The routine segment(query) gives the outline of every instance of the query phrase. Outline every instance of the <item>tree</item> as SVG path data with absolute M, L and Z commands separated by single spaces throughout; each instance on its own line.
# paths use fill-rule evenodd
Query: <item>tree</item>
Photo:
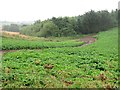
M 96 12 L 92 10 L 88 12 L 83 15 L 79 16 L 81 15 L 74 17 L 57 17 L 59 18 L 53 17 L 52 19 L 48 19 L 43 21 L 37 20 L 33 25 L 29 25 L 24 27 L 23 26 L 21 32 L 24 34 L 42 37 L 57 36 L 72 36 L 74 35 L 84 33 L 82 34 L 97 33 L 100 31 L 103 31 L 113 27 L 117 26 L 117 22 L 118 20 L 117 16 L 118 11 L 113 11 L 110 13 L 106 10 Z
M 99 25 L 99 17 L 96 12 L 95 13 L 92 9 L 90 12 L 86 13 L 83 17 L 82 23 L 83 25 L 82 24 L 83 29 L 82 33 L 87 33 L 85 34 L 91 33 L 95 33 L 99 31 L 99 27 L 98 29 Z
M 43 27 L 40 32 L 40 36 L 44 37 L 53 36 L 58 36 L 58 32 L 59 30 L 57 26 L 51 21 L 46 21 L 43 25 Z

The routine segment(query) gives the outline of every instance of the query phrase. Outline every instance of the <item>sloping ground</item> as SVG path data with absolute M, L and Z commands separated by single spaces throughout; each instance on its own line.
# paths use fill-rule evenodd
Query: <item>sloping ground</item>
M 16 52 L 8 53 L 4 54 L 3 57 L 2 63 L 3 63 L 2 69 L 3 73 L 2 74 L 2 78 L 1 82 L 3 82 L 2 86 L 5 88 L 106 88 L 110 90 L 112 90 L 112 88 L 117 88 L 118 86 L 118 76 L 119 72 L 118 65 L 118 32 L 116 28 L 109 31 L 99 33 L 98 35 L 98 39 L 96 42 L 91 44 L 84 47 L 72 47 L 52 48 L 46 49 L 38 51 L 34 50 L 21 50 Z
M 90 36 L 86 36 L 82 38 L 80 38 L 80 42 L 81 41 L 86 43 L 81 46 L 85 46 L 93 43 L 98 39 L 94 38 L 95 35 L 88 35 Z
M 10 37 L 15 37 L 15 36 L 26 39 L 33 38 L 33 37 L 21 34 L 18 32 L 12 32 L 6 31 L 2 31 L 2 34 L 9 37 L 12 36 Z
M 90 44 L 96 41 L 96 38 L 93 38 L 93 36 L 87 36 L 80 39 L 80 41 L 82 41 L 88 44 Z
M 2 33 L 5 33 L 11 35 L 20 35 L 20 33 L 18 32 L 12 32 L 6 31 L 2 31 Z
M 80 46 L 84 46 L 92 43 L 96 41 L 96 38 L 93 38 L 93 35 L 85 36 L 84 37 L 80 38 L 80 42 L 84 42 L 84 44 L 81 45 Z M 18 50 L 2 50 L 2 51 L 0 51 L 1 54 L 3 53 L 3 54 L 7 52 L 14 52 Z M 15 34 L 15 35 L 19 35 L 19 33 L 18 32 L 7 32 L 7 34 L 14 35 Z M 25 36 L 28 37 L 28 36 Z M 10 45 L 10 42 L 9 45 Z M 3 39 L 3 40 L 5 40 Z M 56 43 L 57 44 L 57 42 Z M 17 42 L 16 42 L 17 43 Z M 33 42 L 34 43 L 34 42 Z M 78 46 L 79 46 L 79 45 Z M 25 47 L 25 46 L 24 46 Z M 76 47 L 77 47 L 77 46 Z M 19 48 L 18 48 L 19 49 Z M 23 49 L 24 49 L 24 48 Z M 34 49 L 34 48 L 33 48 Z

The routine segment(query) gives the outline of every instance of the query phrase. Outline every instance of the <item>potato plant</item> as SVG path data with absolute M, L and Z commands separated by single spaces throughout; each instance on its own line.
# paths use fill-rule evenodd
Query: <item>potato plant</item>
M 48 43 L 46 42 L 47 47 L 56 46 L 64 45 L 70 47 L 66 47 L 58 48 L 60 47 L 55 48 L 51 48 L 39 50 L 21 50 L 14 52 L 9 53 L 5 53 L 2 58 L 2 68 L 1 66 L 2 72 L 1 79 L 2 83 L 2 87 L 7 88 L 117 88 L 118 86 L 118 76 L 119 72 L 118 65 L 118 39 L 117 35 L 118 31 L 115 27 L 114 29 L 107 31 L 99 33 L 97 37 L 98 39 L 96 42 L 86 46 L 80 47 L 72 47 L 73 43 L 69 43 L 62 44 L 61 42 L 59 43 L 53 42 L 55 43 Z M 26 40 L 26 45 L 30 46 L 29 45 Z M 36 44 L 37 45 L 43 45 L 37 42 L 39 44 Z M 22 43 L 21 45 L 17 44 L 20 46 L 25 43 Z M 35 45 L 34 42 L 33 45 Z
M 3 37 L 2 40 L 2 50 L 11 50 L 26 49 L 37 49 L 50 48 L 65 47 L 73 47 L 80 46 L 84 44 L 84 42 L 80 42 L 79 40 L 79 42 L 75 41 L 70 41 L 72 40 L 57 42 L 53 41 L 49 42 L 51 41 L 38 41 L 40 40 L 35 41 L 20 39 L 6 38 Z

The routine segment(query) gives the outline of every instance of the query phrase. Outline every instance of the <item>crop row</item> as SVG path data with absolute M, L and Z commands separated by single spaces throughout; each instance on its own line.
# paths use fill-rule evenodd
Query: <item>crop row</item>
M 119 72 L 118 63 L 118 45 L 117 39 L 118 41 L 117 32 L 117 31 L 118 30 L 114 29 L 109 31 L 99 33 L 98 37 L 98 41 L 90 45 L 82 47 L 72 47 L 52 48 L 40 50 L 22 50 L 15 52 L 9 53 L 5 53 L 3 56 L 2 65 L 2 72 L 1 81 L 3 82 L 2 86 L 6 88 L 57 88 L 96 88 L 107 87 L 114 88 L 118 87 L 118 76 Z
M 6 38 L 2 38 L 2 48 L 1 46 L 2 50 L 10 50 L 25 49 L 35 49 L 48 48 L 63 47 L 73 47 L 80 46 L 85 43 L 82 42 L 70 41 L 54 42 L 40 41 L 34 41 L 22 40 L 16 39 Z

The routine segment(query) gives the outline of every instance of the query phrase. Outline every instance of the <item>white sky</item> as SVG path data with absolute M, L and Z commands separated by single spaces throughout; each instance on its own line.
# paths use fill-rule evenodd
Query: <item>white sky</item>
M 96 11 L 101 10 L 106 10 L 111 11 L 112 9 L 114 10 L 118 8 L 118 1 L 120 0 L 0 0 L 0 12 L 1 10 L 0 17 L 0 21 L 15 21 L 13 22 L 20 21 L 32 21 L 40 19 L 42 20 L 53 17 L 66 16 L 75 16 L 83 14 L 86 12 L 91 10 L 91 9 Z

